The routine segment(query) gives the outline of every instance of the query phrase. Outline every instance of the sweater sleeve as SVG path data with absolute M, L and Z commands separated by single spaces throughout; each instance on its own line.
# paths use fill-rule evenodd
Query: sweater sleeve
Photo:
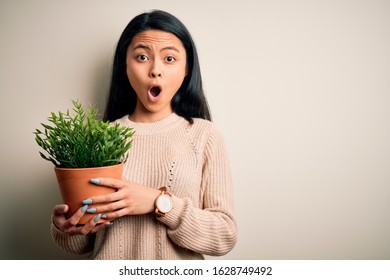
M 173 196 L 174 209 L 167 215 L 158 219 L 168 226 L 168 235 L 174 243 L 180 246 L 202 254 L 216 256 L 220 256 L 228 253 L 235 246 L 237 239 L 237 235 L 236 224 L 233 213 L 232 181 L 226 149 L 221 134 L 212 126 L 207 144 L 204 151 L 204 161 L 201 188 L 201 192 L 203 203 L 202 209 L 193 205 L 192 201 L 188 198 L 181 198 Z
M 61 231 L 55 226 L 53 222 L 51 224 L 51 234 L 52 238 L 57 245 L 66 252 L 78 255 L 83 255 L 92 252 L 93 248 L 92 243 L 92 235 L 85 236 L 83 235 L 70 235 L 65 233 Z

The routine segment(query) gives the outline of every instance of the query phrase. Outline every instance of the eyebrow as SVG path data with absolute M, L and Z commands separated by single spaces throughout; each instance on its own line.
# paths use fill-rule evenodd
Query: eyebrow
M 133 51 L 137 49 L 144 49 L 151 50 L 151 48 L 149 46 L 141 44 L 136 45 L 133 49 Z M 166 50 L 172 50 L 177 52 L 180 53 L 180 52 L 176 47 L 172 46 L 168 46 L 166 47 L 162 48 L 160 52 Z

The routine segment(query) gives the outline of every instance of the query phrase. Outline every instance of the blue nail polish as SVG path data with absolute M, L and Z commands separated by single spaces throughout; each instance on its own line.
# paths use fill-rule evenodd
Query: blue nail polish
M 88 205 L 84 205 L 81 209 L 82 212 L 85 213 L 88 207 Z
M 91 208 L 87 210 L 87 213 L 96 213 L 97 212 L 96 208 Z M 87 205 L 86 204 L 86 206 L 87 206 Z
M 106 214 L 102 214 L 101 218 L 104 219 L 106 219 L 107 218 Z
M 97 223 L 101 217 L 101 214 L 97 215 L 94 219 L 94 222 Z
M 94 184 L 99 185 L 100 184 L 100 180 L 95 178 L 91 179 L 90 178 L 90 182 Z
M 84 200 L 81 202 L 86 205 L 92 204 L 92 199 L 89 198 Z
M 111 222 L 107 224 L 105 224 L 105 227 L 109 227 L 113 225 L 113 223 Z

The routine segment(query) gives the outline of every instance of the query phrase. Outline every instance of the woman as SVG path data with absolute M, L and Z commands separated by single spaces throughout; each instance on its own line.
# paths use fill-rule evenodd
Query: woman
M 116 188 L 116 192 L 109 195 L 86 198 L 83 207 L 67 220 L 65 216 L 68 205 L 55 205 L 51 230 L 54 241 L 64 250 L 75 254 L 89 254 L 92 259 L 204 259 L 204 254 L 218 256 L 228 253 L 236 243 L 236 224 L 233 216 L 231 178 L 226 150 L 221 135 L 211 121 L 209 110 L 203 90 L 197 53 L 189 32 L 179 20 L 166 12 L 153 11 L 136 16 L 124 30 L 119 40 L 115 54 L 109 99 L 106 110 L 105 120 L 131 127 L 136 131 L 123 174 L 123 180 L 107 178 L 90 178 L 94 184 Z M 84 226 L 76 225 L 85 212 L 96 213 L 96 217 Z M 95 224 L 101 218 L 105 218 L 108 222 Z M 93 206 L 103 202 L 108 204 L 104 206 Z

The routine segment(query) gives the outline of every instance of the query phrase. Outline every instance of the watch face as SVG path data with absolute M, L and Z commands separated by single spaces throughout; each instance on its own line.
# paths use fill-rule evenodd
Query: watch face
M 165 213 L 169 212 L 173 207 L 173 203 L 172 200 L 169 195 L 164 194 L 159 197 L 157 201 L 157 208 L 158 208 L 160 212 Z

